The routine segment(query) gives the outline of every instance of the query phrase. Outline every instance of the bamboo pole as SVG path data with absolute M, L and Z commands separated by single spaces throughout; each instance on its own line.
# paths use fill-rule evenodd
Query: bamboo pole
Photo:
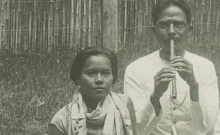
M 98 8 L 97 10 L 98 6 L 97 8 L 97 0 L 94 0 L 94 4 L 93 2 L 95 9 L 94 7 L 93 19 L 93 23 L 94 21 L 93 26 L 93 31 L 94 29 L 93 33 L 94 31 L 93 35 L 94 45 L 97 46 L 98 46 L 98 42 L 97 31 L 99 30 L 96 29 L 97 27 L 96 23 L 97 25 L 97 18 L 96 17 Z
M 125 7 L 124 10 L 125 8 L 124 13 L 125 11 L 124 16 L 124 36 L 123 40 L 125 40 L 123 42 L 124 46 L 128 44 L 126 44 L 127 30 L 127 0 L 125 0 L 124 7 Z
M 72 50 L 74 45 L 73 41 L 74 43 L 74 37 L 73 39 L 74 35 L 74 28 L 73 28 L 75 23 L 74 22 L 74 1 L 76 0 L 71 0 L 70 3 L 71 7 L 70 5 L 71 12 L 70 17 L 70 47 L 69 45 L 70 49 L 71 50 Z
M 117 21 L 118 25 L 117 28 L 118 38 L 117 36 L 118 41 L 118 45 L 119 51 L 122 46 L 122 42 L 121 44 L 122 38 L 121 40 L 122 36 L 122 31 L 121 20 L 122 16 L 121 18 L 122 14 L 121 9 L 121 0 L 118 0 L 117 5 L 118 3 L 118 9 L 117 7 L 118 13 L 119 18 L 118 16 L 118 23 Z
M 94 15 L 93 17 L 94 11 L 94 0 L 91 0 L 91 45 L 94 45 L 94 27 L 93 29 L 94 25 Z
M 79 40 L 80 38 L 79 47 L 80 49 L 83 48 L 83 44 L 84 42 L 83 37 L 84 39 L 83 35 L 84 29 L 83 27 L 84 23 L 83 25 L 84 16 L 84 12 L 83 5 L 84 7 L 83 0 L 79 0 L 81 1 L 80 4 L 80 12 L 79 10 L 80 15 L 79 20 L 80 18 L 79 24 L 80 22 L 80 36 Z
M 127 0 L 127 16 L 126 14 L 127 18 L 127 22 L 126 20 L 127 27 L 126 29 L 127 37 L 127 41 L 126 39 L 127 43 L 125 44 L 129 44 L 127 45 L 131 47 L 131 40 L 130 35 L 131 37 L 131 31 L 130 33 L 131 29 L 130 22 L 131 22 L 130 15 L 130 10 L 131 6 L 130 8 L 131 5 L 130 4 L 131 0 Z
M 62 21 L 61 19 L 62 23 L 62 27 L 61 31 L 62 37 L 61 35 L 61 40 L 62 44 L 61 42 L 62 47 L 58 47 L 64 50 L 61 51 L 65 52 L 66 50 L 65 37 L 66 37 L 65 32 L 66 30 L 67 32 L 66 24 L 65 26 L 66 22 L 65 15 L 65 10 L 64 3 L 62 3 Z
M 81 47 L 85 47 L 86 45 L 85 46 L 86 42 L 85 44 L 86 40 L 85 38 L 86 34 L 86 1 L 82 0 L 81 1 L 83 2 L 81 3 L 82 5 L 81 13 L 82 15 L 81 28 L 82 26 L 81 32 L 81 36 L 82 42 Z
M 135 46 L 135 8 L 134 10 L 135 4 L 135 0 L 132 0 L 131 3 L 131 11 L 129 12 L 131 12 L 130 16 L 131 20 L 131 36 L 130 39 L 131 37 L 132 46 Z
M 89 8 L 88 19 L 88 30 L 89 28 L 88 35 L 88 46 L 91 46 L 92 42 L 91 41 L 92 37 L 91 33 L 92 34 L 91 30 L 92 30 L 91 26 L 92 28 L 92 22 L 91 24 L 92 18 L 92 0 L 89 0 L 89 5 L 88 3 Z
M 52 51 L 53 37 L 53 32 L 52 27 L 53 23 L 52 25 L 53 14 L 52 9 L 53 11 L 53 2 L 50 2 L 50 6 L 48 16 L 49 16 L 48 21 L 48 52 L 51 52 Z
M 85 47 L 86 47 L 90 46 L 88 44 L 89 30 L 89 1 L 87 0 L 85 0 L 84 6 L 85 4 L 84 8 L 85 6 L 84 14 L 85 18 L 84 22 L 85 20 L 85 30 L 84 28 L 85 32 Z
M 80 48 L 79 47 L 80 42 L 79 44 L 80 40 L 80 27 L 79 29 L 80 25 L 80 5 L 79 0 L 75 0 L 77 1 L 76 5 L 77 3 L 76 17 L 76 38 L 75 36 L 76 40 L 75 38 L 76 42 L 76 49 Z
M 56 1 L 55 4 L 54 11 L 55 9 L 54 13 L 55 11 L 54 18 L 54 27 L 52 28 L 56 28 L 58 29 L 54 29 L 54 42 L 55 40 L 54 44 L 54 48 L 55 52 L 57 52 L 58 55 L 59 49 L 60 42 L 58 38 L 59 36 L 58 37 L 59 32 L 59 28 L 60 24 L 59 26 L 60 22 L 58 21 L 60 21 L 59 17 L 58 4 Z
M 112 1 L 107 0 L 103 0 L 103 14 L 104 12 L 103 21 L 103 43 L 105 48 L 108 48 L 116 52 L 118 51 L 118 18 L 118 1 L 116 0 L 110 0 Z
M 100 42 L 101 46 L 104 47 L 104 43 L 103 38 L 104 38 L 103 33 L 104 35 L 103 31 L 104 33 L 104 18 L 103 11 L 104 13 L 103 4 L 103 0 L 100 0 L 99 3 L 99 8 L 100 6 L 99 10 L 100 8 L 99 13 L 99 17 L 100 15 L 99 20 L 100 24 L 99 28 L 100 26 L 100 32 L 99 30 L 100 34 L 99 32 Z M 115 28 L 114 28 L 115 30 L 117 29 Z

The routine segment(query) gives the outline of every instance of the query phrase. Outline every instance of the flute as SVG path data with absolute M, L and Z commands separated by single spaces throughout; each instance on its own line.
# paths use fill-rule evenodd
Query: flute
M 171 86 L 171 98 L 176 99 L 177 97 L 176 83 L 176 79 L 174 79 L 173 81 L 172 79 Z M 174 41 L 172 38 L 170 41 L 170 58 L 173 58 L 175 55 L 174 45 Z M 174 30 L 172 22 L 170 28 L 171 32 L 175 31 Z

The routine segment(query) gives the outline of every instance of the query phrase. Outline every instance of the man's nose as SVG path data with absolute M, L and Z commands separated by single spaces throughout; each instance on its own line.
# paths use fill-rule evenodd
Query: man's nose
M 95 83 L 98 84 L 103 84 L 103 80 L 101 75 L 102 74 L 98 73 L 95 78 Z
M 168 30 L 168 36 L 171 37 L 175 36 L 176 35 L 176 31 L 174 30 L 174 26 L 171 24 Z

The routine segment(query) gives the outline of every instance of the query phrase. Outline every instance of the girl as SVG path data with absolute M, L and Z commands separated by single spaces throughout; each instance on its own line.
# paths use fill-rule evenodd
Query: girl
M 73 96 L 72 102 L 57 112 L 51 121 L 49 128 L 49 135 L 110 135 L 114 134 L 119 135 L 136 135 L 136 119 L 133 104 L 130 98 L 124 95 L 111 92 L 112 86 L 115 82 L 117 78 L 117 57 L 112 51 L 95 47 L 88 47 L 77 54 L 73 63 L 70 73 L 70 77 L 78 87 Z

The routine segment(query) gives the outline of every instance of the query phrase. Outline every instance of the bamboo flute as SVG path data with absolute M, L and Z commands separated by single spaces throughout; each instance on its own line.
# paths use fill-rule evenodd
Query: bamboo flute
M 171 90 L 172 88 L 171 93 L 171 98 L 176 99 L 177 97 L 176 82 L 176 77 L 173 81 L 172 79 L 171 86 Z M 173 58 L 175 56 L 174 41 L 175 40 L 171 39 L 170 44 L 170 58 Z M 172 32 L 173 31 L 174 31 L 173 25 L 172 22 L 170 27 L 172 28 L 170 28 Z

